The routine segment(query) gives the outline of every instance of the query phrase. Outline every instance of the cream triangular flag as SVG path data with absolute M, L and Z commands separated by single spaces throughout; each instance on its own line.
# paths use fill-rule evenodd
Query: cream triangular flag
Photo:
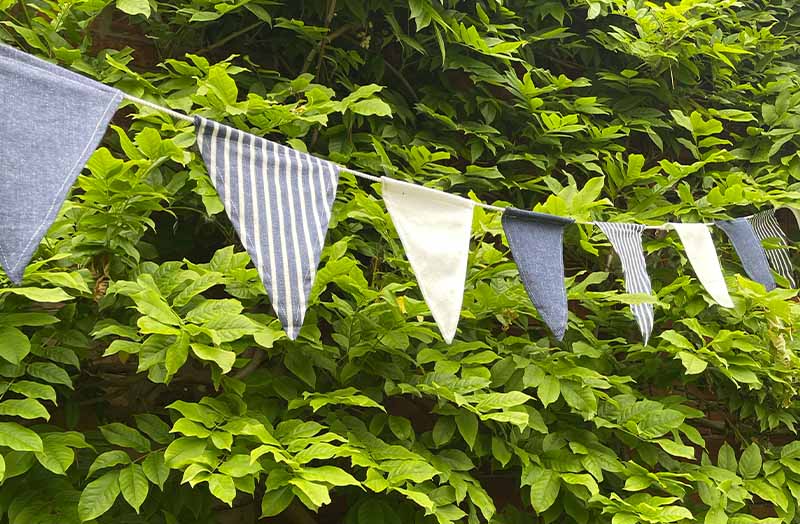
M 446 342 L 451 343 L 455 334 L 460 314 L 463 297 L 474 203 L 461 197 L 421 186 L 382 177 L 382 195 L 417 279 L 423 296 Z
M 707 225 L 695 223 L 672 223 L 667 225 L 677 232 L 683 245 L 688 258 L 699 280 L 714 300 L 723 307 L 734 307 L 721 270 L 717 253 Z

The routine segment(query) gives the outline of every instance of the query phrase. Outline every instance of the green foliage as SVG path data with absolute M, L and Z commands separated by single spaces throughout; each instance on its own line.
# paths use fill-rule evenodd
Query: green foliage
M 190 124 L 127 102 L 88 165 L 18 288 L 0 279 L 0 519 L 8 524 L 103 522 L 137 523 L 220 522 L 469 523 L 516 524 L 526 522 L 768 524 L 800 521 L 800 460 L 797 345 L 792 330 L 800 311 L 794 290 L 765 290 L 742 276 L 728 242 L 716 239 L 736 307 L 727 311 L 713 304 L 694 276 L 674 232 L 648 233 L 645 244 L 655 290 L 656 330 L 649 347 L 641 344 L 627 306 L 649 298 L 621 293 L 621 271 L 603 235 L 586 225 L 568 229 L 565 254 L 570 314 L 565 342 L 551 341 L 518 278 L 497 214 L 477 209 L 460 331 L 452 345 L 442 343 L 376 188 L 343 173 L 322 260 L 299 341 L 289 342 L 204 170 Z M 486 201 L 588 220 L 709 221 L 795 201 L 800 195 L 800 84 L 797 19 L 793 2 L 683 0 L 678 3 L 593 1 L 319 0 L 306 2 L 186 0 L 0 1 L 0 39 L 174 110 L 206 116 L 378 176 L 385 174 Z

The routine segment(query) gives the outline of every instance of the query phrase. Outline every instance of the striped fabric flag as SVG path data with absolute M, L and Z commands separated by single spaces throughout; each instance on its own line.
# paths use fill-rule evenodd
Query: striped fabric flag
M 651 282 L 647 271 L 642 242 L 642 236 L 645 226 L 639 224 L 623 223 L 595 222 L 596 224 L 609 239 L 615 251 L 620 258 L 624 275 L 626 292 L 633 294 L 652 294 Z M 654 323 L 654 314 L 653 305 L 648 303 L 631 304 L 631 309 L 644 339 L 644 344 L 647 345 Z
M 764 285 L 767 291 L 775 289 L 776 285 L 768 263 L 765 251 L 750 222 L 745 218 L 738 218 L 721 222 L 717 220 L 716 225 L 725 232 L 733 244 L 735 250 L 739 257 L 743 267 L 749 278 Z
M 777 220 L 774 209 L 771 209 L 759 212 L 748 218 L 758 239 L 763 242 L 767 239 L 774 238 L 782 246 L 788 246 L 788 240 L 785 234 Z M 796 287 L 789 250 L 785 248 L 765 249 L 767 259 L 771 268 L 789 281 L 792 288 Z
M 201 117 L 195 117 L 195 124 L 198 131 L 198 145 L 209 171 L 209 175 L 242 242 L 258 270 L 277 315 L 290 339 L 297 339 L 307 308 L 307 301 L 315 276 L 328 227 L 338 182 L 339 168 L 335 164 Z

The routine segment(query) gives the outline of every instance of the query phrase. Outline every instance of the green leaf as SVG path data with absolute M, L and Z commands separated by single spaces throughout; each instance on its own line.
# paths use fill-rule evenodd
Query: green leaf
M 230 372 L 236 359 L 236 355 L 233 351 L 228 351 L 215 347 L 197 343 L 192 343 L 191 346 L 192 351 L 196 357 L 202 360 L 214 362 L 219 366 L 223 374 L 226 374 Z
M 21 380 L 15 382 L 10 385 L 9 389 L 14 392 L 30 398 L 46 400 L 56 403 L 57 399 L 55 389 L 51 386 L 29 381 Z
M 694 448 L 673 441 L 668 439 L 658 439 L 656 441 L 661 448 L 668 453 L 674 456 L 682 457 L 691 459 L 695 458 L 695 453 Z
M 552 506 L 558 496 L 561 481 L 557 472 L 546 469 L 539 469 L 536 474 L 530 489 L 530 497 L 532 506 L 538 514 L 541 514 Z
M 5 446 L 17 451 L 28 451 L 39 452 L 43 451 L 43 446 L 41 438 L 35 432 L 16 423 L 12 422 L 0 422 L 0 446 Z
M 72 300 L 73 298 L 60 288 L 49 289 L 25 287 L 14 287 L 8 288 L 0 289 L 0 294 L 10 293 L 23 296 L 35 302 L 50 303 L 55 303 Z
M 755 443 L 751 443 L 744 451 L 739 461 L 738 467 L 740 472 L 745 479 L 752 479 L 756 477 L 761 470 L 762 462 L 761 452 L 759 446 Z
M 45 363 L 38 362 L 27 365 L 27 373 L 31 376 L 53 384 L 61 384 L 73 389 L 72 382 L 67 372 L 62 368 L 52 363 L 48 362 Z
M 327 504 L 331 501 L 328 488 L 321 484 L 304 480 L 304 479 L 295 478 L 289 481 L 299 492 L 301 494 L 307 498 L 310 503 L 317 507 Z
M 315 388 L 316 376 L 313 366 L 313 361 L 306 355 L 299 351 L 293 351 L 291 352 L 287 352 L 284 358 L 284 363 L 289 371 L 302 380 L 312 388 Z
M 236 495 L 236 489 L 235 484 L 232 478 L 228 476 L 219 474 L 212 474 L 208 481 L 210 491 L 215 497 L 232 507 L 234 499 Z
M 109 443 L 125 448 L 130 448 L 142 453 L 150 451 L 150 441 L 147 439 L 137 430 L 121 423 L 112 423 L 99 428 L 104 437 Z
M 143 15 L 147 18 L 149 18 L 151 11 L 149 0 L 116 0 L 116 7 L 120 10 L 130 15 Z
M 137 428 L 151 439 L 160 444 L 166 444 L 171 441 L 172 438 L 169 433 L 170 427 L 160 418 L 154 414 L 146 413 L 134 415 Z
M 718 454 L 717 461 L 719 466 L 728 470 L 732 472 L 736 471 L 738 466 L 734 451 L 730 445 L 725 442 L 720 448 Z
M 686 351 L 679 351 L 678 355 L 688 375 L 697 374 L 702 373 L 706 368 L 708 364 L 707 362 L 699 358 L 695 355 Z
M 0 402 L 0 415 L 20 417 L 26 419 L 31 419 L 42 418 L 49 421 L 50 416 L 47 410 L 39 401 L 32 399 L 13 399 Z
M 14 364 L 18 364 L 30 353 L 30 340 L 21 331 L 13 327 L 0 327 L 0 356 L 5 360 Z
M 164 454 L 164 458 L 167 465 L 172 468 L 179 468 L 189 463 L 204 452 L 206 448 L 206 441 L 191 437 L 182 437 L 173 441 L 167 448 Z
M 287 508 L 294 498 L 294 494 L 290 486 L 285 486 L 275 490 L 269 491 L 262 497 L 261 506 L 262 518 L 272 517 L 281 513 Z
M 460 434 L 471 450 L 474 447 L 478 431 L 478 419 L 476 415 L 472 413 L 463 411 L 455 416 L 455 421 Z
M 81 494 L 78 504 L 78 513 L 79 517 L 82 522 L 92 520 L 106 513 L 113 505 L 120 493 L 119 478 L 119 471 L 112 471 L 103 475 L 94 481 L 88 484 Z
M 456 425 L 454 417 L 439 417 L 435 424 L 432 432 L 432 436 L 434 443 L 438 448 L 449 442 L 452 438 L 456 430 Z
M 391 116 L 392 112 L 391 107 L 385 102 L 377 98 L 370 98 L 372 99 L 361 100 L 354 103 L 348 108 L 356 114 L 367 116 L 373 115 L 382 116 Z
M 67 470 L 75 459 L 75 454 L 73 450 L 65 445 L 58 434 L 47 434 L 42 437 L 43 445 L 43 451 L 35 453 L 36 458 L 43 467 L 52 472 L 58 475 L 65 475 Z
M 181 332 L 176 338 L 173 343 L 169 344 L 166 348 L 165 361 L 165 365 L 168 375 L 171 376 L 175 374 L 183 365 L 187 361 L 189 346 L 189 335 L 185 332 Z
M 315 468 L 304 468 L 301 472 L 301 477 L 307 480 L 326 483 L 335 486 L 346 486 L 351 485 L 356 486 L 360 486 L 360 482 L 351 475 L 340 468 L 333 466 L 322 466 Z
M 143 472 L 149 480 L 151 482 L 159 487 L 163 491 L 164 484 L 168 478 L 169 474 L 169 469 L 166 464 L 164 458 L 164 453 L 156 452 L 148 455 L 142 463 Z
M 133 463 L 119 471 L 119 486 L 123 497 L 138 515 L 140 508 L 147 496 L 149 489 L 149 483 L 141 465 Z
M 546 375 L 542 380 L 537 389 L 538 395 L 540 400 L 545 407 L 555 402 L 560 397 L 560 382 L 554 375 Z
M 163 324 L 174 326 L 179 326 L 181 323 L 181 319 L 170 307 L 164 299 L 154 289 L 146 289 L 132 295 L 131 298 L 135 301 L 137 309 L 142 313 Z
M 121 450 L 113 450 L 102 453 L 98 456 L 91 465 L 88 470 L 87 477 L 91 477 L 96 472 L 100 470 L 116 466 L 122 464 L 129 464 L 131 460 L 128 454 Z

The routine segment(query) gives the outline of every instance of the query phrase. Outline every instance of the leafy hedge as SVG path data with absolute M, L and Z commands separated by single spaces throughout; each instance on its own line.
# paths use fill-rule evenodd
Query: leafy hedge
M 656 336 L 643 347 L 627 305 L 644 297 L 621 294 L 621 270 L 604 236 L 588 225 L 569 228 L 565 250 L 570 316 L 565 342 L 552 341 L 521 286 L 496 214 L 476 209 L 466 293 L 457 342 L 442 344 L 376 188 L 344 174 L 308 316 L 299 341 L 288 342 L 207 178 L 190 125 L 128 102 L 88 166 L 18 289 L 0 277 L 0 514 L 9 524 L 100 522 L 121 523 L 254 522 L 375 524 L 576 522 L 729 524 L 796 522 L 800 493 L 797 385 L 796 292 L 780 288 L 768 293 L 742 276 L 728 241 L 716 238 L 736 306 L 729 311 L 713 305 L 698 283 L 674 232 L 648 234 L 645 243 L 656 294 Z M 794 1 L 683 0 L 673 4 L 636 0 L 326 1 L 106 0 L 0 0 L 0 39 L 175 110 L 207 116 L 376 175 L 385 174 L 493 202 L 585 219 L 709 221 L 795 201 L 800 175 L 800 76 L 797 69 L 800 20 Z

